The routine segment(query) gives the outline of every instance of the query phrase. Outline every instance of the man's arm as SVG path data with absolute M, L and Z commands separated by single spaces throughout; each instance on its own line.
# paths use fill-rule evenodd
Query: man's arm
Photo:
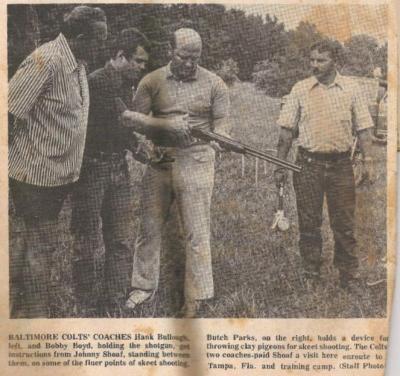
M 288 154 L 291 148 L 293 140 L 293 131 L 289 129 L 281 127 L 277 147 L 277 156 L 278 158 L 286 160 Z M 287 170 L 281 167 L 277 167 L 274 172 L 274 176 L 275 182 L 278 187 L 286 182 L 287 178 Z
M 372 152 L 371 154 L 372 146 L 372 139 L 371 130 L 369 127 L 368 129 L 364 129 L 358 132 L 359 146 L 364 160 L 372 160 Z
M 291 148 L 293 140 L 293 131 L 285 128 L 281 128 L 280 131 L 279 138 L 277 146 L 277 156 L 278 158 L 286 160 L 288 154 Z
M 300 108 L 296 85 L 292 89 L 290 94 L 285 97 L 285 102 L 281 110 L 277 123 L 280 127 L 279 137 L 277 147 L 277 157 L 286 160 L 293 142 L 294 134 L 298 128 L 298 124 L 300 113 Z M 287 178 L 287 170 L 283 168 L 279 167 L 275 169 L 274 174 L 275 182 L 278 187 L 286 182 Z
M 353 98 L 352 115 L 353 126 L 357 133 L 359 141 L 359 145 L 363 158 L 363 177 L 368 179 L 371 183 L 374 181 L 373 161 L 372 154 L 372 138 L 371 131 L 374 125 L 368 108 L 368 103 L 359 86 L 357 86 L 354 91 L 355 93 Z
M 133 111 L 147 115 L 151 112 L 152 108 L 152 86 L 150 76 L 145 76 L 140 82 L 138 86 L 137 90 L 133 98 L 132 105 L 132 109 Z
M 228 88 L 221 78 L 220 80 L 218 80 L 213 89 L 212 98 L 212 117 L 213 121 L 212 126 L 212 131 L 227 137 L 231 137 L 229 135 L 231 129 L 231 125 L 229 120 L 230 108 L 230 103 L 229 92 Z
M 365 179 L 371 183 L 373 183 L 375 179 L 374 162 L 372 155 L 372 139 L 371 130 L 370 128 L 364 129 L 358 132 L 358 142 L 363 158 L 363 166 L 361 182 Z
M 40 54 L 34 52 L 32 55 L 28 56 L 20 66 L 15 74 L 10 80 L 8 90 L 8 111 L 16 118 L 21 119 L 25 119 L 37 101 L 39 97 L 50 83 L 52 79 L 52 70 L 46 61 L 44 61 Z
M 165 133 L 175 133 L 184 127 L 187 128 L 187 123 L 186 116 L 182 116 L 171 119 L 157 118 L 143 114 L 143 113 L 126 110 L 122 113 L 122 120 L 125 127 L 132 128 L 136 132 L 144 135 L 149 138 L 159 137 L 160 132 Z

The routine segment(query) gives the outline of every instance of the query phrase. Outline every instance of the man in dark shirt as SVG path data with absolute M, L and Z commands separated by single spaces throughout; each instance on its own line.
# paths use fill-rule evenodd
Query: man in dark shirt
M 132 262 L 132 252 L 131 239 L 133 219 L 133 199 L 129 178 L 127 161 L 130 154 L 137 146 L 137 140 L 131 130 L 124 128 L 120 124 L 116 98 L 121 99 L 128 108 L 132 100 L 134 86 L 145 69 L 148 58 L 146 38 L 137 29 L 131 28 L 122 31 L 117 38 L 111 40 L 109 52 L 111 57 L 104 67 L 95 71 L 89 75 L 90 108 L 83 164 L 79 181 L 73 196 L 72 230 L 75 242 L 73 270 L 76 296 L 78 304 L 79 315 L 95 314 L 95 308 L 98 303 L 107 309 L 114 309 L 118 306 L 119 300 L 124 298 L 124 290 L 129 286 L 130 270 Z M 101 231 L 105 248 L 104 283 L 100 302 L 94 293 L 96 277 L 95 259 L 101 256 Z

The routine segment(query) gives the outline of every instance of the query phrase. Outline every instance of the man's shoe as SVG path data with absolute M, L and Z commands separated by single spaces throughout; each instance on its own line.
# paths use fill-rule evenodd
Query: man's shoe
M 148 291 L 135 289 L 130 293 L 128 298 L 125 304 L 125 308 L 130 309 L 134 309 L 139 305 L 150 299 L 153 295 L 153 291 Z
M 191 300 L 185 300 L 185 302 L 183 306 L 180 311 L 179 317 L 186 318 L 196 318 L 198 315 L 201 303 L 201 301 L 199 300 L 193 300 L 189 299 Z

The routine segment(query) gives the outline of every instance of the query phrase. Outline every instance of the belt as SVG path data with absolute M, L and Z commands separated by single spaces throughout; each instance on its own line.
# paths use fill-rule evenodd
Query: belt
M 109 161 L 118 160 L 125 157 L 125 151 L 120 152 L 116 153 L 109 153 L 98 151 L 99 152 L 89 153 L 91 154 L 84 156 L 87 158 L 92 159 L 96 159 L 102 161 Z
M 351 154 L 350 150 L 343 152 L 324 153 L 316 152 L 311 152 L 301 147 L 299 147 L 299 153 L 302 157 L 324 162 L 334 162 L 349 159 Z

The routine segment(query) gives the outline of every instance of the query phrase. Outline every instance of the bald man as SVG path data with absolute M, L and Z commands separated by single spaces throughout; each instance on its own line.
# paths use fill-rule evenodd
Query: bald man
M 185 302 L 180 312 L 182 317 L 196 317 L 202 301 L 213 297 L 214 293 L 212 272 L 210 242 L 210 208 L 214 179 L 215 144 L 211 145 L 192 138 L 186 133 L 185 122 L 177 121 L 176 127 L 182 127 L 181 137 L 170 138 L 154 137 L 155 151 L 162 156 L 159 164 L 155 163 L 147 167 L 142 183 L 140 227 L 135 249 L 132 279 L 132 289 L 126 307 L 133 309 L 151 297 L 157 288 L 159 276 L 161 239 L 162 229 L 171 205 L 175 199 L 182 223 L 186 245 L 185 283 L 184 290 Z M 184 28 L 175 31 L 171 43 L 171 60 L 169 64 L 145 76 L 139 85 L 134 100 L 133 110 L 143 114 L 152 113 L 153 117 L 163 119 L 180 119 L 186 114 L 191 125 L 226 135 L 228 129 L 229 97 L 227 88 L 220 78 L 198 65 L 201 56 L 202 42 L 198 33 L 191 29 Z

